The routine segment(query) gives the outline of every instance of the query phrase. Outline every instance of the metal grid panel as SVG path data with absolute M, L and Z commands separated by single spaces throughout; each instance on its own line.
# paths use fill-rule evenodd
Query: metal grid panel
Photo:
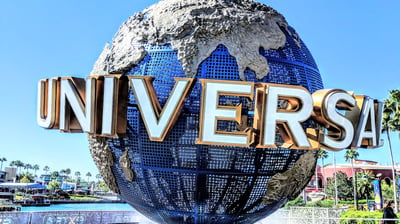
M 201 85 L 198 80 L 186 102 L 182 113 L 169 136 L 162 142 L 150 142 L 135 101 L 131 93 L 130 100 L 131 105 L 128 110 L 128 138 L 111 138 L 109 142 L 114 154 L 116 163 L 113 168 L 122 196 L 139 211 L 158 222 L 164 223 L 251 223 L 273 212 L 283 204 L 284 199 L 267 206 L 261 202 L 265 195 L 267 182 L 275 174 L 290 169 L 298 158 L 305 151 L 280 148 L 274 149 L 264 149 L 199 145 L 194 144 L 198 134 L 198 129 L 201 89 Z M 319 73 L 313 58 L 302 41 L 300 49 L 291 36 L 287 36 L 287 44 L 280 50 L 268 50 L 260 49 L 260 53 L 265 56 L 271 69 L 269 75 L 261 80 L 256 79 L 254 72 L 248 69 L 244 72 L 247 81 L 300 85 L 308 89 L 312 92 L 323 87 Z M 146 45 L 147 54 L 143 61 L 127 73 L 131 75 L 150 76 L 155 78 L 153 84 L 161 105 L 165 103 L 174 84 L 174 77 L 186 77 L 177 58 L 177 53 L 169 46 L 154 46 Z M 230 55 L 226 47 L 219 45 L 212 55 L 201 63 L 198 69 L 197 78 L 232 80 L 239 80 L 238 70 L 236 59 Z M 127 181 L 118 162 L 124 151 L 128 150 L 132 168 L 136 179 L 132 182 Z M 245 113 L 249 112 L 251 105 L 243 97 L 221 97 L 220 104 L 230 104 L 243 103 Z M 236 125 L 231 121 L 218 122 L 218 129 L 232 131 L 236 130 Z M 251 125 L 253 119 L 250 111 L 248 124 Z

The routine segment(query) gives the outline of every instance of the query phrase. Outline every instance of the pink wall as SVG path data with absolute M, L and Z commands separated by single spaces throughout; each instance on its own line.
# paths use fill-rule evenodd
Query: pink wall
M 383 179 L 386 177 L 392 179 L 392 170 L 390 169 L 368 169 L 354 168 L 355 172 L 368 171 L 372 173 L 374 175 L 381 173 L 382 174 L 381 179 Z M 326 182 L 326 178 L 331 177 L 333 177 L 334 172 L 334 168 L 333 167 L 329 167 L 327 168 L 322 168 L 319 174 L 318 175 L 320 178 L 320 175 L 324 177 L 323 180 L 323 184 L 325 187 Z M 352 177 L 352 169 L 350 168 L 336 168 L 337 173 L 338 172 L 340 171 L 346 173 L 346 174 L 348 177 Z M 314 176 L 313 179 L 315 178 Z

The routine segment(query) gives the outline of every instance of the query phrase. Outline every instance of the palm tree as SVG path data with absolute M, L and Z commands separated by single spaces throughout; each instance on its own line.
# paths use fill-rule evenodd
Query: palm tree
M 88 182 L 89 184 L 89 180 L 92 175 L 89 171 L 86 175 L 88 178 Z
M 21 168 L 24 167 L 24 163 L 19 160 L 15 160 L 17 161 L 11 161 L 10 166 L 14 166 L 17 167 L 17 171 L 18 169 L 19 167 L 18 175 L 21 171 Z
M 25 165 L 24 163 L 24 168 L 26 172 L 27 172 L 34 167 L 30 164 L 28 163 L 26 163 Z
M 12 167 L 16 166 L 16 161 L 11 161 L 9 165 Z
M 65 175 L 65 171 L 66 173 L 65 169 L 61 169 L 59 172 L 60 175 Z
M 102 178 L 100 174 L 96 174 L 96 176 L 95 176 L 97 180 L 97 183 L 94 185 L 96 185 L 96 189 L 98 189 L 98 185 L 100 184 L 100 179 Z
M 76 180 L 76 185 L 78 185 L 78 181 L 81 175 L 82 174 L 78 171 L 75 172 Z
M 45 171 L 45 175 L 47 175 L 47 173 L 50 169 L 50 167 L 46 165 L 45 167 L 44 165 L 43 171 Z
M 324 158 L 325 160 L 328 156 L 328 154 L 326 150 L 322 149 L 321 149 L 318 151 L 317 158 L 322 160 L 322 168 L 324 165 Z M 317 168 L 316 171 L 316 179 L 317 183 L 315 185 L 317 190 L 318 186 L 318 177 Z
M 358 210 L 357 192 L 357 178 L 354 172 L 354 160 L 358 158 L 359 154 L 355 149 L 347 149 L 346 153 L 345 154 L 345 159 L 348 163 L 349 160 L 351 162 L 353 182 L 354 205 L 356 210 Z
M 36 165 L 33 165 L 32 169 L 34 170 L 34 175 L 36 178 L 36 173 L 40 168 L 38 164 L 34 164 Z
M 102 178 L 100 174 L 96 174 L 96 176 L 95 176 L 97 180 L 97 182 L 101 182 L 99 180 Z
M 337 179 L 336 164 L 336 155 L 334 151 L 333 154 L 333 158 L 334 174 L 334 180 L 335 196 L 335 206 L 339 205 L 338 204 L 338 190 L 337 181 L 338 177 Z
M 59 177 L 60 175 L 61 174 L 57 171 L 54 171 L 51 173 L 51 177 Z
M 64 173 L 66 173 L 65 169 L 61 169 L 59 172 L 59 174 L 61 177 L 63 181 L 64 181 L 66 174 Z
M 60 171 L 60 175 L 62 175 L 64 180 L 65 177 L 65 175 L 67 180 L 69 177 L 70 172 L 71 174 L 71 169 L 69 168 L 65 168 L 67 169 L 61 169 Z
M 393 154 L 392 150 L 390 137 L 389 132 L 400 131 L 400 90 L 399 89 L 395 90 L 390 90 L 389 98 L 384 100 L 384 106 L 382 120 L 382 132 L 386 132 L 388 141 L 389 150 L 391 161 L 392 168 L 393 190 L 393 194 L 395 206 L 395 212 L 399 211 L 398 210 L 397 197 L 396 189 L 397 185 L 394 163 Z
M 374 180 L 374 176 L 371 172 L 367 171 L 362 171 L 358 173 L 357 174 L 357 181 L 358 179 L 357 187 L 357 191 L 358 191 L 360 196 L 365 196 L 367 203 L 368 206 L 368 199 L 370 194 L 373 190 L 373 186 L 372 181 Z
M 71 169 L 70 168 L 66 168 L 65 170 L 65 174 L 66 174 L 68 178 L 71 173 Z
M 322 159 L 322 166 L 324 166 L 324 159 L 328 158 L 328 152 L 326 150 L 322 149 L 320 149 L 318 153 L 318 158 L 321 159 Z
M 6 162 L 8 160 L 4 157 L 0 158 L 0 160 L 1 164 L 0 171 L 2 170 L 3 162 Z

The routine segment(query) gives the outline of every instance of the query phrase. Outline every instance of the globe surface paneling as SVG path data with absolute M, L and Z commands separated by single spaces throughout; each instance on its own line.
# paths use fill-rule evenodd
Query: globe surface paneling
M 121 73 L 125 75 L 149 76 L 154 78 L 153 85 L 161 106 L 165 105 L 177 78 L 194 77 L 196 83 L 185 102 L 179 117 L 168 136 L 163 142 L 150 141 L 134 95 L 130 92 L 127 113 L 127 135 L 121 138 L 89 137 L 92 156 L 106 183 L 134 208 L 158 223 L 252 223 L 269 215 L 298 195 L 308 182 L 313 174 L 316 159 L 315 152 L 282 148 L 265 148 L 221 146 L 195 144 L 199 134 L 199 127 L 202 87 L 199 79 L 232 80 L 297 85 L 303 86 L 311 92 L 323 88 L 319 72 L 313 58 L 304 43 L 278 12 L 264 5 L 251 1 L 183 1 L 163 1 L 137 14 L 123 24 L 110 45 L 106 46 L 91 74 Z M 241 103 L 243 124 L 227 121 L 218 121 L 218 130 L 237 131 L 252 126 L 254 115 L 254 103 L 245 97 L 221 96 L 220 105 L 236 105 Z M 160 21 L 156 14 L 172 21 Z M 191 23 L 182 22 L 182 17 Z

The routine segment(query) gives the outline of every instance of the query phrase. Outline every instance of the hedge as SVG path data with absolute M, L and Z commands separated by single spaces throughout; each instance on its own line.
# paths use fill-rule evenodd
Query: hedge
M 358 211 L 351 209 L 347 211 L 342 213 L 340 216 L 340 218 L 357 218 L 361 219 L 362 218 L 367 219 L 365 218 L 376 219 L 382 219 L 383 213 L 380 211 Z M 377 220 L 378 221 L 366 220 L 357 220 L 348 219 L 344 220 L 341 220 L 340 223 L 343 224 L 378 224 L 381 223 Z

